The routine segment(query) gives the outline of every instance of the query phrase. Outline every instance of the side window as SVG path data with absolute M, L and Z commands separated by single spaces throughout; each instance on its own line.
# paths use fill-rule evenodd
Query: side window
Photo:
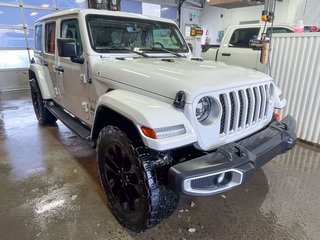
M 79 24 L 77 19 L 69 19 L 61 22 L 61 38 L 72 38 L 76 39 L 76 48 L 77 56 L 79 57 L 81 56 L 83 51 L 81 39 L 80 35 Z
M 42 44 L 41 46 L 42 42 L 42 25 L 37 25 L 35 28 L 35 49 L 36 51 L 40 51 L 42 50 L 41 48 Z
M 51 53 L 54 54 L 55 52 L 55 26 L 56 26 L 55 22 L 50 22 L 52 23 L 47 23 L 45 26 L 45 50 L 47 53 Z
M 275 27 L 272 29 L 272 33 L 274 34 L 275 33 L 292 33 L 293 31 L 289 29 L 285 28 L 277 27 L 279 28 Z M 268 28 L 267 31 L 266 36 L 269 37 L 270 37 L 271 32 L 271 28 Z
M 250 40 L 254 39 L 255 36 L 256 38 L 259 34 L 260 28 L 244 28 L 242 29 L 237 29 L 234 31 L 229 43 L 229 47 L 246 48 L 250 48 Z

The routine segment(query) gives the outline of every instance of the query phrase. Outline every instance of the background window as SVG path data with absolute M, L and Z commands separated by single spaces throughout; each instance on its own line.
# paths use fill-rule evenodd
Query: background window
M 23 6 L 31 6 L 47 8 L 53 8 L 55 7 L 54 0 L 21 0 Z M 69 1 L 71 0 L 66 0 Z
M 142 2 L 140 2 L 129 0 L 121 0 L 121 11 L 124 12 L 128 12 L 133 13 L 142 14 Z
M 6 48 L 4 49 L 11 48 L 22 48 L 26 49 L 26 41 L 24 32 L 21 28 L 21 30 L 15 29 L 0 29 L 0 48 Z
M 251 41 L 254 37 L 255 36 L 257 37 L 259 33 L 260 29 L 261 28 L 247 28 L 245 29 L 238 29 L 234 31 L 229 43 L 229 47 L 248 48 L 250 48 L 250 39 Z
M 16 7 L 10 7 L 0 6 L 0 26 L 8 26 L 8 25 L 16 27 L 21 27 L 21 29 L 23 25 L 22 24 L 21 12 L 20 8 Z
M 40 51 L 41 51 L 42 34 L 42 25 L 38 25 L 37 27 L 36 25 L 35 32 L 35 50 Z
M 61 37 L 64 38 L 72 38 L 76 39 L 76 48 L 77 56 L 80 57 L 83 51 L 82 50 L 82 45 L 81 40 L 79 27 L 78 20 L 76 19 L 72 19 L 68 20 L 62 21 L 61 26 Z
M 46 52 L 54 54 L 55 52 L 55 22 L 51 23 L 47 23 L 45 29 L 45 48 Z
M 54 11 L 47 10 L 35 9 L 28 9 L 24 8 L 23 10 L 25 23 L 26 27 L 31 28 L 35 27 L 34 26 L 35 21 L 41 17 L 42 17 L 54 12 Z
M 57 7 L 62 9 L 73 8 L 86 8 L 87 6 L 87 0 L 63 0 L 65 1 L 59 0 L 57 3 Z
M 172 7 L 163 5 L 161 7 L 161 17 L 164 18 L 172 19 L 173 20 L 177 20 L 177 11 L 178 11 L 176 7 Z
M 273 35 L 275 33 L 292 33 L 293 31 L 289 29 L 285 28 L 274 27 L 272 30 Z M 268 28 L 267 31 L 266 36 L 269 37 L 270 37 L 271 32 L 271 28 Z

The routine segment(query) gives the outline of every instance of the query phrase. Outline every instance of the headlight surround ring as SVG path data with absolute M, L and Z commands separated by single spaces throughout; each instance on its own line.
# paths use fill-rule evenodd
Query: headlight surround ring
M 196 106 L 195 113 L 197 119 L 199 123 L 201 123 L 203 125 L 211 125 L 215 123 L 218 119 L 220 115 L 220 106 L 217 100 L 211 97 L 205 96 L 207 97 L 202 97 L 198 102 Z

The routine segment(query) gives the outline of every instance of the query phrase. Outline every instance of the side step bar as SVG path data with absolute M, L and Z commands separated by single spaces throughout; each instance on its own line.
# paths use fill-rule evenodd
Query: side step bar
M 61 107 L 57 106 L 54 102 L 50 101 L 51 102 L 47 102 L 46 107 L 51 113 L 72 131 L 85 141 L 90 147 L 95 147 L 95 143 L 91 141 L 90 136 L 91 132 L 89 128 L 83 124 L 82 125 L 81 121 L 73 117 L 69 114 Z

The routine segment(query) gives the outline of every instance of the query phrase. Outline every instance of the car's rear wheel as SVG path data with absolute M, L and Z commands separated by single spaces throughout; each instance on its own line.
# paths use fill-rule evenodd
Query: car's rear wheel
M 141 232 L 148 228 L 152 227 L 166 218 L 175 210 L 178 202 L 178 195 L 160 184 L 158 182 L 151 164 L 152 158 L 151 154 L 147 153 L 140 154 L 135 149 L 128 138 L 125 133 L 118 128 L 113 126 L 107 126 L 102 129 L 99 135 L 97 146 L 97 157 L 101 182 L 104 188 L 113 213 L 120 223 L 126 227 L 136 232 Z
M 35 79 L 31 79 L 30 81 L 31 95 L 33 105 L 35 114 L 37 118 L 39 123 L 43 125 L 56 123 L 57 119 L 45 106 L 45 101 L 42 96 L 39 86 L 36 80 Z

